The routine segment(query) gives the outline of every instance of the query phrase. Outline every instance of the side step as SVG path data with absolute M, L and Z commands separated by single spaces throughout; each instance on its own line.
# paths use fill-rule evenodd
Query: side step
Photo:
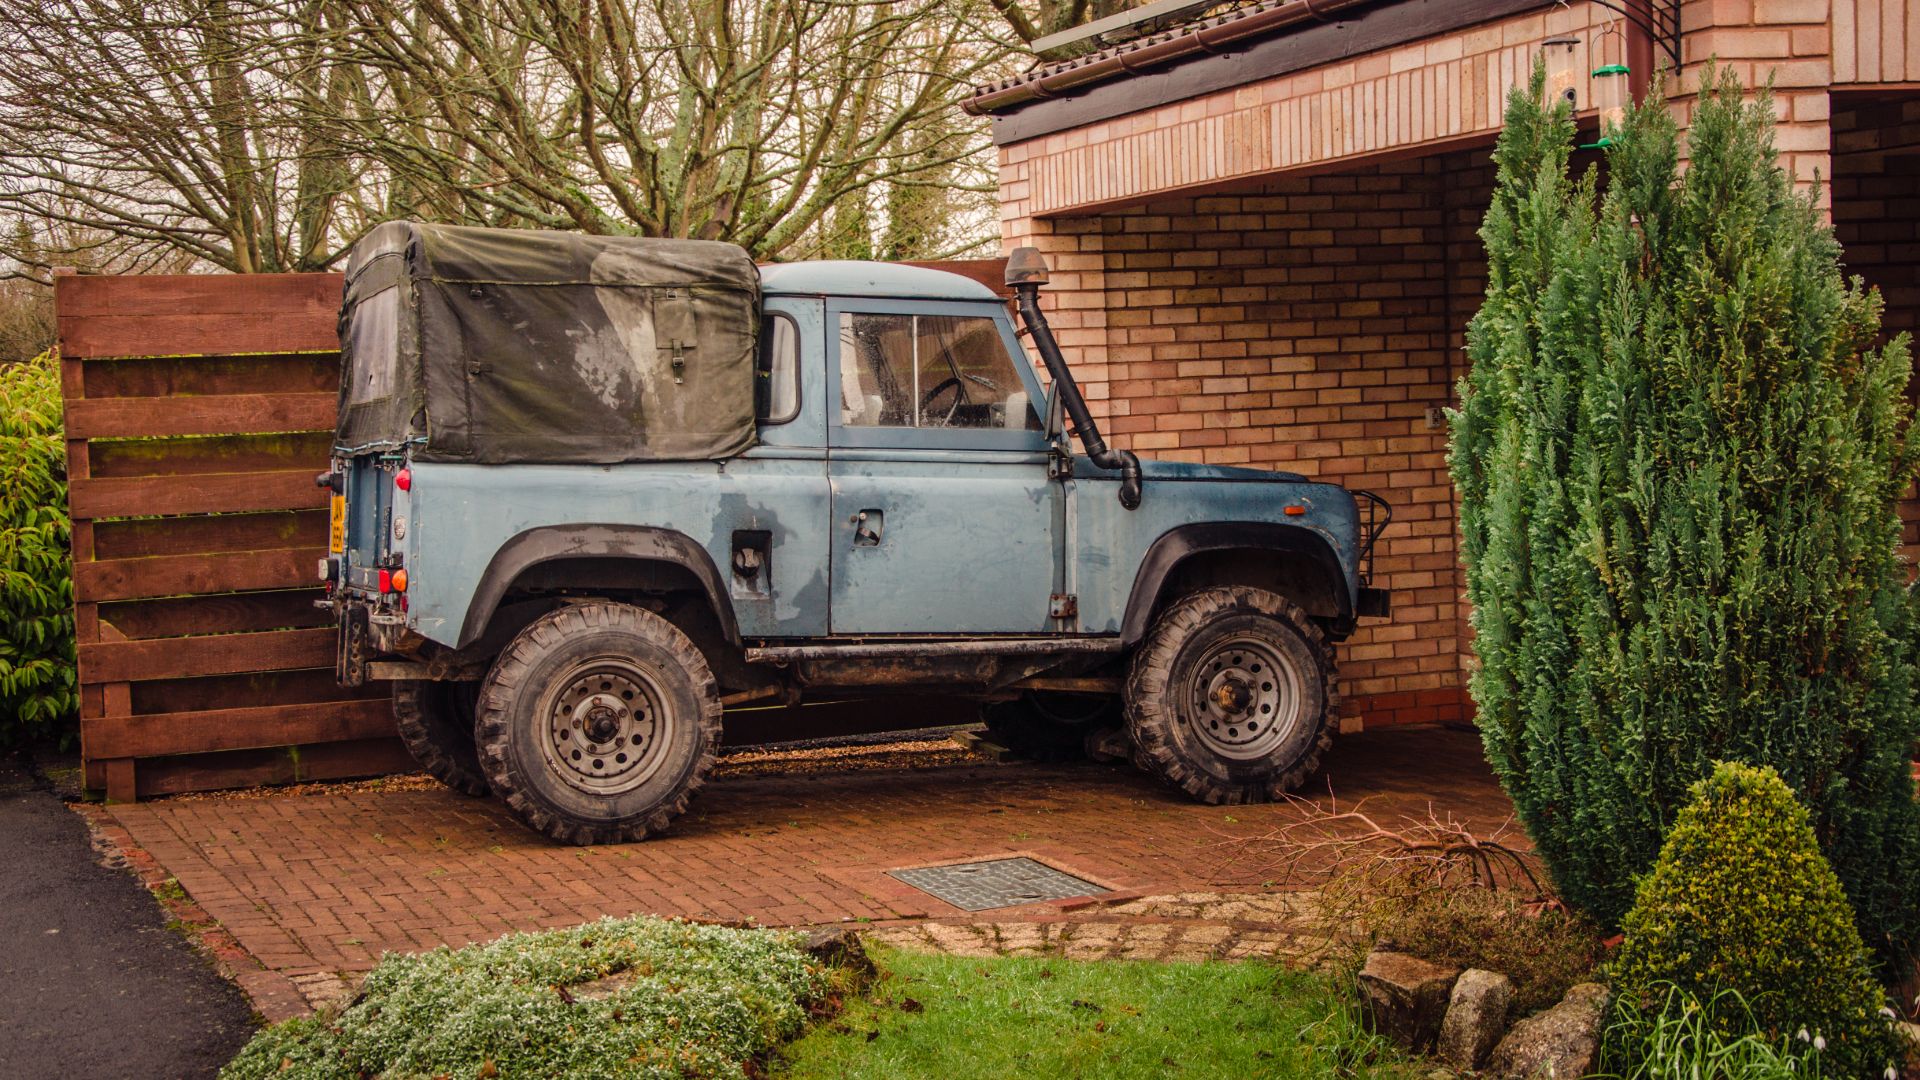
M 853 642 L 845 644 L 822 644 L 752 647 L 745 649 L 745 660 L 750 663 L 781 663 L 818 660 L 943 657 L 981 655 L 1019 655 L 1073 653 L 1110 653 L 1122 651 L 1122 642 L 1118 636 L 1090 638 L 980 638 L 907 642 Z

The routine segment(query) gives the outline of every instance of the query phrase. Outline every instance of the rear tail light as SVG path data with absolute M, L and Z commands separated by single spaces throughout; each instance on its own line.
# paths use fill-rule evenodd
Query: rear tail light
M 403 569 L 398 569 L 391 572 L 388 578 L 392 591 L 403 593 L 407 590 L 407 572 Z
M 402 491 L 410 491 L 411 481 L 410 469 L 406 468 L 402 468 L 394 474 L 394 482 L 396 487 Z
M 378 591 L 383 594 L 393 591 L 393 572 L 383 568 L 378 570 Z

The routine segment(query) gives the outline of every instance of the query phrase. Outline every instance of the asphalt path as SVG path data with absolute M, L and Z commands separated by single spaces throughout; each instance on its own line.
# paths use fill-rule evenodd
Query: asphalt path
M 85 824 L 15 758 L 0 756 L 0 1080 L 39 1078 L 179 1078 L 212 1076 L 246 1042 L 253 1030 L 247 1000 L 167 926 L 159 906 L 131 874 L 97 863 Z

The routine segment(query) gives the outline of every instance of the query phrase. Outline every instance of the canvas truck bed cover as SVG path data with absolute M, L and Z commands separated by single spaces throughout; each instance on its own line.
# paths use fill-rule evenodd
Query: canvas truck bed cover
M 751 446 L 754 438 L 754 383 L 759 317 L 759 273 L 744 249 L 722 243 L 390 222 L 373 230 L 350 252 L 341 318 L 342 380 L 336 451 L 351 454 L 410 446 L 414 458 L 433 461 L 598 463 L 726 458 Z

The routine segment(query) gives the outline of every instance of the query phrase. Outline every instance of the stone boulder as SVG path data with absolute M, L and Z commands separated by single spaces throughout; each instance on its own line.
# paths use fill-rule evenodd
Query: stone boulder
M 1584 983 L 1570 989 L 1560 1003 L 1539 1014 L 1517 1022 L 1495 1048 L 1486 1069 L 1496 1080 L 1572 1080 L 1589 1075 L 1597 1068 L 1610 993 L 1602 983 Z
M 1471 1071 L 1478 1069 L 1506 1031 L 1507 1014 L 1512 997 L 1512 984 L 1505 975 L 1475 968 L 1463 971 L 1453 985 L 1436 1045 L 1435 1056 L 1456 1070 Z
M 1374 1031 L 1415 1052 L 1428 1052 L 1438 1037 L 1452 987 L 1460 972 L 1459 968 L 1444 967 L 1405 953 L 1377 950 L 1370 954 L 1357 980 L 1363 1010 Z

